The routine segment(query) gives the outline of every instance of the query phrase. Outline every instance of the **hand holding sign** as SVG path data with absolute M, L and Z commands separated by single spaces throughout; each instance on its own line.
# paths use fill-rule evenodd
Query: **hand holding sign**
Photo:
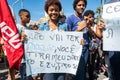
M 28 40 L 25 44 L 25 54 L 27 62 L 27 75 L 29 75 L 39 73 L 67 73 L 76 74 L 76 72 L 78 65 L 81 54 L 82 49 L 82 45 L 80 45 L 80 41 L 82 38 L 83 33 L 81 32 L 61 32 L 43 31 L 35 31 L 27 30 L 25 31 L 28 38 Z M 43 39 L 39 39 L 39 37 L 42 35 L 44 37 Z
M 100 23 L 99 27 L 101 30 L 105 29 L 105 25 L 104 20 L 103 18 L 100 19 Z

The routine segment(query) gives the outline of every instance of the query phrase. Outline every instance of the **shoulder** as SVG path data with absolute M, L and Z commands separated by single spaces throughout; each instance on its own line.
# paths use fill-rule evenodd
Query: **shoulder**
M 44 22 L 43 21 L 40 25 L 40 27 L 44 27 L 43 26 L 48 24 L 48 21 Z
M 75 17 L 75 15 L 73 14 L 69 16 L 68 16 L 65 21 L 68 25 L 72 25 L 74 21 Z
M 60 19 L 58 23 L 60 24 L 58 25 L 67 25 L 67 23 L 65 21 L 61 20 Z
M 39 26 L 39 29 L 42 30 L 44 30 L 44 28 L 49 26 L 48 23 L 48 21 L 44 21 L 46 22 L 42 22 Z
M 23 28 L 24 26 L 20 24 L 16 24 L 17 28 Z
M 63 30 L 67 31 L 67 23 L 64 21 L 59 21 L 59 29 L 63 29 Z
M 16 24 L 17 28 L 21 26 L 20 24 Z
M 79 21 L 81 21 L 81 19 L 75 16 L 75 14 L 71 15 L 66 18 L 66 23 L 68 24 L 75 23 Z
M 23 27 L 24 26 L 19 25 L 21 24 L 16 24 L 16 26 L 19 32 L 21 32 Z
M 67 20 L 75 18 L 75 15 L 73 14 L 69 16 L 65 19 Z

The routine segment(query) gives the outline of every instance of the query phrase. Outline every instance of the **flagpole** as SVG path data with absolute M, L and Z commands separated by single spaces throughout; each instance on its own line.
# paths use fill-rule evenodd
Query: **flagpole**
M 23 0 L 21 0 L 21 7 L 23 10 L 24 6 Z
M 16 20 L 16 16 L 14 10 L 14 6 L 21 0 L 17 0 L 14 2 L 13 3 L 11 7 L 11 8 L 13 15 L 15 22 Z
M 15 7 L 13 6 L 21 0 L 16 0 L 12 5 L 12 7 Z

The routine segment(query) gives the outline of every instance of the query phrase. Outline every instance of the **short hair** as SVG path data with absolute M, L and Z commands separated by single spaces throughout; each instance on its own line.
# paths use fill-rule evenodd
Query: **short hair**
M 18 14 L 20 15 L 22 12 L 28 12 L 29 15 L 31 13 L 26 9 L 20 9 Z
M 94 15 L 95 14 L 93 10 L 86 10 L 83 15 L 84 16 L 88 16 L 90 14 Z
M 80 1 L 84 1 L 85 3 L 85 8 L 87 4 L 87 0 L 74 0 L 73 4 L 73 8 L 75 11 L 76 4 Z
M 59 11 L 63 10 L 62 9 L 62 8 L 61 4 L 59 0 L 48 0 L 45 2 L 44 9 L 48 14 L 48 10 L 49 6 L 51 6 L 53 4 L 57 5 L 59 7 Z

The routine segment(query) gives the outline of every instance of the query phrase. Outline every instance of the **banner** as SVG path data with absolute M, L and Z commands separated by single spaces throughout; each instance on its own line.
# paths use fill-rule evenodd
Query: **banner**
M 115 2 L 113 3 L 107 4 L 103 6 L 103 17 L 105 22 L 106 28 L 106 29 L 103 33 L 103 50 L 108 51 L 120 51 L 120 33 L 119 35 L 120 29 L 120 2 Z
M 1 36 L 4 41 L 4 47 L 3 45 L 5 52 L 6 52 L 9 64 L 9 67 L 12 68 L 19 69 L 21 61 L 22 55 L 23 57 L 23 52 L 24 52 L 22 43 L 21 43 L 19 34 L 17 30 L 17 28 L 15 22 L 13 18 L 7 2 L 7 0 L 0 0 L 0 28 Z
M 43 31 L 36 31 L 26 30 L 25 32 L 27 35 L 27 42 L 25 42 L 25 55 L 27 67 L 27 75 L 33 75 L 39 73 L 67 73 L 76 74 L 76 71 L 78 67 L 78 65 L 80 58 L 82 50 L 82 45 L 80 45 L 80 42 L 83 37 L 83 33 L 81 32 L 61 32 Z

